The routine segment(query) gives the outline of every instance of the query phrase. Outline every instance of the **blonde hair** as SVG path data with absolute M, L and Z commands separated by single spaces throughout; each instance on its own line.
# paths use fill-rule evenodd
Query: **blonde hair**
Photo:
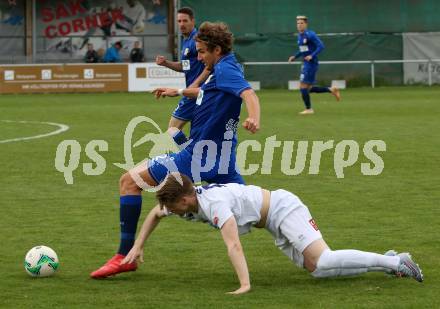
M 183 197 L 194 194 L 195 190 L 192 182 L 189 177 L 183 174 L 177 173 L 172 173 L 167 176 L 165 180 L 165 184 L 156 193 L 156 199 L 158 200 L 161 210 L 164 206 L 171 207 Z M 180 183 L 180 179 L 182 180 Z
M 307 24 L 308 20 L 308 17 L 304 15 L 298 15 L 296 18 L 296 20 L 302 20 L 306 22 Z

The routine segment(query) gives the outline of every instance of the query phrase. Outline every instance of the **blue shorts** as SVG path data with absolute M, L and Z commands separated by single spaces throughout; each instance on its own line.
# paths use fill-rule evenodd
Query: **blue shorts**
M 306 62 L 304 62 L 303 66 L 302 66 L 300 78 L 300 82 L 312 85 L 316 83 L 315 77 L 318 70 L 319 65 L 314 63 Z
M 147 162 L 147 168 L 151 176 L 158 184 L 162 182 L 170 172 L 179 172 L 189 177 L 194 182 L 195 177 L 197 182 L 198 180 L 205 181 L 209 183 L 234 183 L 245 184 L 244 180 L 240 174 L 235 170 L 235 159 L 232 165 L 231 163 L 232 168 L 229 168 L 228 173 L 220 174 L 218 164 L 215 164 L 211 170 L 207 172 L 202 172 L 198 175 L 193 175 L 191 166 L 192 154 L 185 150 L 183 150 L 177 153 L 174 153 L 157 156 Z
M 179 102 L 176 108 L 172 114 L 173 117 L 184 121 L 190 121 L 193 119 L 195 106 L 196 106 L 196 99 L 192 99 L 185 97 L 183 97 Z

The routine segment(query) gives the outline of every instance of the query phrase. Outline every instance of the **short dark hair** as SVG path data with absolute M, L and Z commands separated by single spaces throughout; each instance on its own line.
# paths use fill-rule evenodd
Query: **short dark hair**
M 229 53 L 232 49 L 233 39 L 233 35 L 229 29 L 228 25 L 226 23 L 220 22 L 213 23 L 209 22 L 203 22 L 200 26 L 197 34 L 195 38 L 196 41 L 205 43 L 207 45 L 208 51 L 212 51 L 217 46 L 221 47 L 222 53 L 223 55 Z
M 156 197 L 159 203 L 161 210 L 164 206 L 171 207 L 183 197 L 193 194 L 195 190 L 192 182 L 189 177 L 183 174 L 175 172 L 177 173 L 172 173 L 167 176 L 163 185 L 156 193 Z M 182 182 L 179 181 L 181 178 Z
M 189 7 L 184 7 L 180 8 L 177 12 L 178 13 L 185 14 L 189 16 L 191 18 L 189 19 L 194 19 L 194 14 L 193 10 Z
M 119 41 L 118 41 L 114 43 L 115 47 L 117 45 L 119 45 L 120 48 L 122 48 L 122 43 Z

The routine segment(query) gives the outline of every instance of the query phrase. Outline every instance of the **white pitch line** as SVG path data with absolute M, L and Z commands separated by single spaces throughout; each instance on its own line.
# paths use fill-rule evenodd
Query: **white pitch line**
M 4 140 L 0 140 L 0 144 L 4 143 L 20 141 L 26 140 L 37 139 L 46 137 L 59 134 L 68 130 L 69 130 L 69 126 L 68 125 L 49 122 L 27 121 L 2 120 L 0 120 L 1 122 L 14 123 L 36 124 L 45 124 L 53 126 L 58 127 L 58 129 L 49 133 L 32 136 L 15 138 L 11 139 Z

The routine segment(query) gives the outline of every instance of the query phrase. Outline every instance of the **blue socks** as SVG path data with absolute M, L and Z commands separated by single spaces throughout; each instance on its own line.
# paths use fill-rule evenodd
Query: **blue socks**
M 311 109 L 311 105 L 309 91 L 307 88 L 301 88 L 300 90 L 306 109 Z
M 329 93 L 331 92 L 329 88 L 330 87 L 322 87 L 314 86 L 310 89 L 310 93 Z
M 118 253 L 126 256 L 133 246 L 135 240 L 135 236 L 137 228 L 137 224 L 140 216 L 142 203 L 142 195 L 127 195 L 120 197 L 120 224 L 121 230 L 120 241 L 120 245 Z
M 310 93 L 330 93 L 331 91 L 329 87 L 324 87 L 314 86 L 310 88 L 310 90 L 306 88 L 301 88 L 300 90 L 306 109 L 311 109 L 311 106 Z

